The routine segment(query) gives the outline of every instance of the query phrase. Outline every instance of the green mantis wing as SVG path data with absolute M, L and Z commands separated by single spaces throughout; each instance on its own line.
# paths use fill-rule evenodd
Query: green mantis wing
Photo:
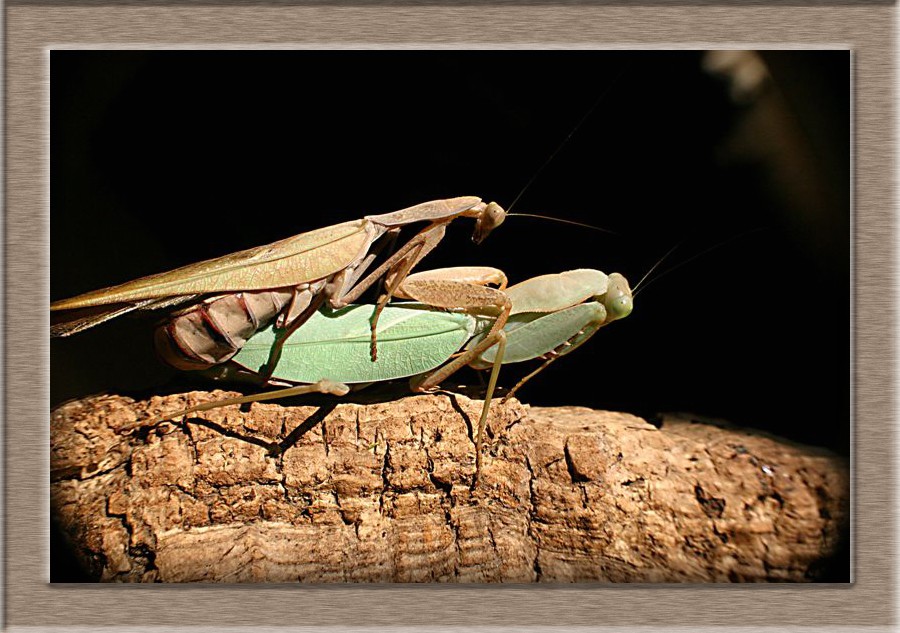
M 467 314 L 436 311 L 412 304 L 386 306 L 378 322 L 379 353 L 377 361 L 371 361 L 370 349 L 371 337 L 370 322 L 374 305 L 354 305 L 334 311 L 323 309 L 316 313 L 285 342 L 279 362 L 273 373 L 273 378 L 296 383 L 311 383 L 324 379 L 350 384 L 396 379 L 427 372 L 445 363 L 473 335 L 475 320 Z M 252 337 L 232 360 L 252 371 L 256 371 L 268 361 L 270 350 L 276 335 L 271 327 Z
M 536 312 L 545 313 L 558 311 L 578 304 L 592 297 L 604 294 L 608 287 L 608 276 L 600 271 L 592 269 L 577 269 L 560 273 L 543 275 L 528 279 L 506 289 L 506 293 L 512 302 L 512 314 Z
M 632 312 L 631 291 L 625 278 L 619 273 L 605 274 L 593 269 L 578 269 L 557 274 L 545 275 L 529 279 L 505 290 L 513 303 L 512 313 L 504 328 L 507 335 L 506 349 L 502 362 L 506 364 L 541 358 L 551 352 L 558 356 L 565 355 L 589 339 L 601 327 Z M 488 368 L 496 359 L 496 348 L 489 348 L 469 364 L 478 369 Z M 477 337 L 468 344 L 469 349 L 479 341 Z
M 602 304 L 594 302 L 577 305 L 557 312 L 544 314 L 540 313 L 517 314 L 510 317 L 504 329 L 507 334 L 507 342 L 502 364 L 522 362 L 538 358 L 554 350 L 575 337 L 586 328 L 595 323 L 603 323 L 606 317 L 606 310 Z M 496 359 L 496 346 L 487 350 L 476 360 L 470 364 L 477 369 L 489 368 Z

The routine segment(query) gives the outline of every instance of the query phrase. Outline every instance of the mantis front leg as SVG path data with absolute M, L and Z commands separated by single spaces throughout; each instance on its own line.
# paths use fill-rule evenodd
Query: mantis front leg
M 446 221 L 430 225 L 422 230 L 363 279 L 359 279 L 373 262 L 377 252 L 396 241 L 399 228 L 391 228 L 384 234 L 388 240 L 360 261 L 359 267 L 345 269 L 335 275 L 313 299 L 305 310 L 296 317 L 289 315 L 279 321 L 280 333 L 272 347 L 268 362 L 259 371 L 266 381 L 271 377 L 278 363 L 285 341 L 311 317 L 327 300 L 332 308 L 340 308 L 350 304 L 379 280 L 383 281 L 384 289 L 379 297 L 371 321 L 371 337 L 370 354 L 373 362 L 377 360 L 377 339 L 376 330 L 379 316 L 398 288 L 408 277 L 411 270 L 442 240 L 446 230 Z
M 503 330 L 512 308 L 512 302 L 504 291 L 507 282 L 504 273 L 497 269 L 482 267 L 462 267 L 429 271 L 410 276 L 404 283 L 397 288 L 396 295 L 402 298 L 410 298 L 435 307 L 453 310 L 462 310 L 475 314 L 485 314 L 495 318 L 489 331 L 480 342 L 435 371 L 411 382 L 411 388 L 416 391 L 426 391 L 434 388 L 445 379 L 478 357 L 489 348 L 497 346 L 496 354 L 475 436 L 476 466 L 473 488 L 477 485 L 481 467 L 481 458 L 484 428 L 506 346 L 506 336 Z M 499 288 L 491 288 L 486 284 L 497 284 Z
M 455 215 L 447 215 L 431 217 L 431 213 L 423 213 L 414 208 L 380 216 L 368 216 L 387 228 L 389 234 L 414 221 L 430 219 L 431 223 L 423 229 L 362 280 L 358 280 L 364 268 L 346 275 L 341 281 L 328 289 L 331 308 L 344 307 L 354 301 L 379 278 L 384 282 L 383 291 L 378 299 L 371 323 L 371 345 L 370 354 L 373 362 L 377 360 L 377 322 L 384 308 L 393 296 L 411 298 L 400 289 L 408 281 L 413 285 L 427 279 L 436 279 L 435 270 L 410 276 L 410 272 L 429 253 L 437 246 L 444 236 L 448 225 Z M 486 204 L 480 202 L 466 209 L 459 210 L 458 214 L 476 217 L 476 225 L 472 237 L 473 242 L 480 244 L 490 232 L 504 222 L 506 215 L 505 210 L 494 202 Z M 488 269 L 461 267 L 441 270 L 449 273 L 448 279 L 453 280 L 461 271 L 482 270 Z M 499 271 L 491 268 L 487 276 L 494 279 Z M 365 266 L 371 263 L 371 259 L 365 259 Z
M 575 350 L 593 336 L 600 328 L 629 315 L 633 308 L 632 292 L 626 278 L 618 273 L 605 274 L 593 269 L 579 269 L 562 273 L 532 278 L 507 289 L 507 293 L 513 304 L 511 319 L 507 322 L 510 350 L 504 357 L 503 362 L 508 363 L 540 359 L 544 361 L 539 367 L 520 380 L 504 397 L 504 401 L 512 397 L 526 382 L 545 369 L 557 359 Z M 475 369 L 485 369 L 495 362 L 493 351 L 489 349 L 471 364 Z

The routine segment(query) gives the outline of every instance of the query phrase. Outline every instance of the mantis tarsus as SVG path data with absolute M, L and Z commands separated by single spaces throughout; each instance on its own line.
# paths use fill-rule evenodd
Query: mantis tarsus
M 507 217 L 505 211 L 495 203 L 483 203 L 479 197 L 466 196 L 432 201 L 390 213 L 374 215 L 297 235 L 274 243 L 190 265 L 52 303 L 49 309 L 62 315 L 51 327 L 51 336 L 69 336 L 133 310 L 164 309 L 195 301 L 191 307 L 175 314 L 156 330 L 157 349 L 165 360 L 178 369 L 201 369 L 223 362 L 235 354 L 249 337 L 274 319 L 281 334 L 272 349 L 269 367 L 275 367 L 282 341 L 304 323 L 324 303 L 336 309 L 351 303 L 381 278 L 385 286 L 372 318 L 371 355 L 376 356 L 376 324 L 381 310 L 410 272 L 443 238 L 447 224 L 458 217 L 475 217 L 474 242 L 479 243 Z M 402 227 L 418 222 L 429 223 L 363 279 L 385 241 L 396 237 Z
M 581 269 L 533 278 L 501 291 L 510 301 L 501 307 L 487 306 L 460 312 L 444 312 L 422 304 L 394 304 L 385 308 L 379 332 L 383 345 L 382 356 L 375 362 L 368 357 L 369 320 L 375 307 L 368 305 L 353 306 L 336 311 L 323 310 L 312 316 L 305 326 L 288 340 L 272 380 L 307 384 L 267 393 L 204 404 L 151 420 L 147 424 L 221 406 L 316 392 L 344 395 L 350 390 L 347 384 L 374 382 L 412 376 L 411 389 L 418 391 L 430 390 L 466 363 L 477 369 L 493 368 L 476 434 L 476 482 L 480 467 L 483 430 L 500 364 L 542 359 L 543 363 L 514 386 L 503 399 L 511 397 L 520 387 L 555 360 L 579 347 L 603 326 L 631 314 L 632 294 L 626 279 L 618 273 L 607 275 L 597 270 Z M 506 278 L 500 270 L 463 268 L 413 274 L 398 288 L 400 296 L 408 296 L 419 283 L 445 277 L 495 280 L 503 286 Z M 230 363 L 251 372 L 265 364 L 276 334 L 269 328 L 251 339 Z M 503 318 L 503 327 L 499 335 L 497 325 Z

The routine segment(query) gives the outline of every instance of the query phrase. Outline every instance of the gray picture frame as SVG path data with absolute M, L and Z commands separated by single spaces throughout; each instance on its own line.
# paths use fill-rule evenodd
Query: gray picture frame
M 656 630 L 678 625 L 697 630 L 788 630 L 793 626 L 815 626 L 822 630 L 894 625 L 895 563 L 895 480 L 893 272 L 896 145 L 890 131 L 896 131 L 895 5 L 886 3 L 848 6 L 822 3 L 712 4 L 651 3 L 640 7 L 613 3 L 446 4 L 414 3 L 201 3 L 74 3 L 8 2 L 6 9 L 6 305 L 5 489 L 4 560 L 7 626 L 45 629 L 110 626 L 123 630 L 152 625 L 170 630 L 201 626 L 282 630 L 293 627 L 379 628 L 564 627 L 568 630 Z M 853 581 L 850 585 L 780 586 L 187 586 L 132 587 L 48 584 L 48 368 L 47 316 L 49 265 L 48 50 L 57 47 L 420 47 L 479 47 L 489 43 L 497 47 L 748 48 L 846 48 L 854 52 L 854 310 Z

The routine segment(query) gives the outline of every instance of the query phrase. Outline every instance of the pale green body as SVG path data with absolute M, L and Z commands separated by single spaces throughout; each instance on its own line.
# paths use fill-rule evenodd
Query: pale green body
M 543 358 L 542 365 L 522 379 L 504 397 L 509 399 L 523 384 L 558 358 L 583 344 L 602 326 L 628 315 L 632 309 L 632 293 L 623 275 L 584 269 L 534 278 L 504 290 L 492 290 L 483 296 L 495 302 L 484 306 L 470 303 L 479 293 L 446 303 L 472 306 L 469 312 L 440 310 L 420 304 L 394 304 L 384 307 L 377 325 L 378 358 L 373 358 L 371 321 L 378 307 L 370 305 L 351 306 L 336 310 L 322 309 L 285 341 L 270 381 L 277 383 L 302 383 L 289 388 L 198 405 L 150 420 L 148 424 L 217 407 L 318 392 L 342 396 L 348 392 L 350 383 L 370 383 L 412 376 L 410 387 L 416 391 L 434 387 L 466 362 L 477 368 L 492 368 L 475 437 L 475 485 L 481 465 L 481 448 L 486 420 L 501 364 Z M 253 376 L 268 363 L 276 335 L 270 327 L 250 339 L 230 363 L 230 367 L 245 367 Z M 505 284 L 505 275 L 474 273 L 480 282 Z M 432 276 L 431 287 L 453 291 L 456 286 L 438 283 Z M 414 288 L 407 282 L 405 294 L 413 294 Z M 429 287 L 419 282 L 418 293 Z M 141 423 L 119 430 L 127 432 Z
M 420 305 L 392 304 L 383 309 L 378 324 L 378 359 L 372 362 L 370 353 L 372 305 L 356 305 L 336 310 L 323 309 L 316 313 L 284 343 L 281 356 L 272 379 L 296 383 L 312 383 L 324 379 L 349 384 L 391 380 L 428 372 L 445 363 L 451 355 L 460 350 L 476 331 L 476 320 L 468 314 L 436 311 Z M 232 360 L 254 373 L 268 361 L 270 349 L 275 340 L 273 328 L 269 327 L 250 339 Z
M 445 363 L 456 353 L 474 347 L 490 327 L 492 320 L 484 316 L 475 317 L 463 312 L 438 311 L 418 304 L 399 304 L 388 305 L 381 315 L 378 326 L 379 355 L 376 362 L 369 356 L 371 305 L 353 306 L 335 311 L 323 310 L 316 314 L 285 343 L 280 361 L 273 374 L 273 379 L 294 383 L 311 383 L 324 379 L 351 384 L 391 380 L 429 372 Z M 543 358 L 549 362 L 577 348 L 601 327 L 631 312 L 631 292 L 623 276 L 615 273 L 608 276 L 600 271 L 582 269 L 530 279 L 505 290 L 514 307 L 505 326 L 506 348 L 501 363 L 506 364 Z M 265 364 L 275 335 L 269 328 L 253 337 L 232 360 L 253 372 Z M 495 364 L 497 346 L 493 346 L 469 364 L 483 370 Z

